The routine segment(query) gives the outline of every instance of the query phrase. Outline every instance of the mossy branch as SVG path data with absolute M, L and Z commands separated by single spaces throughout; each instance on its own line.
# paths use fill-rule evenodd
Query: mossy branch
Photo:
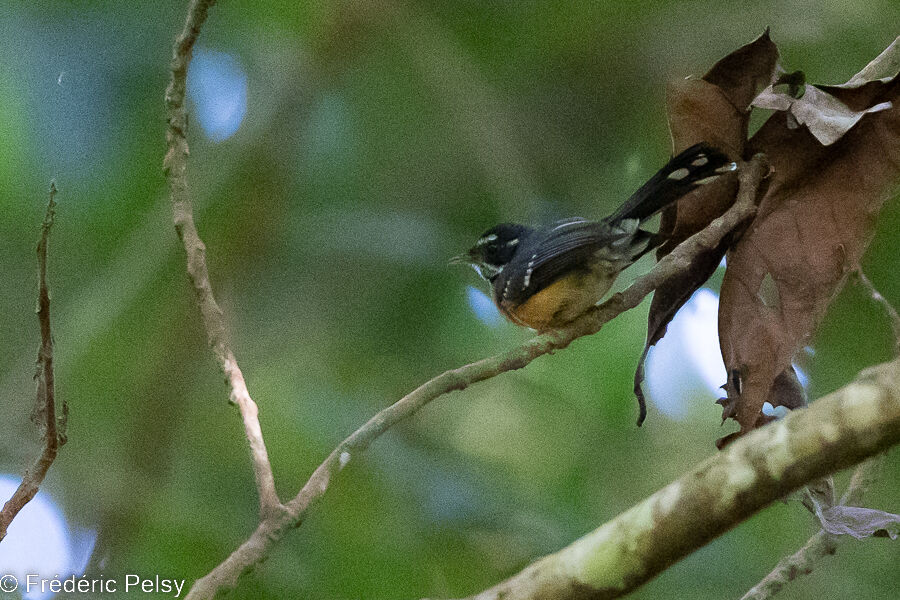
M 557 553 L 542 558 L 508 580 L 473 596 L 468 600 L 608 599 L 622 597 L 755 513 L 807 483 L 853 465 L 882 452 L 900 442 L 900 359 L 864 371 L 856 381 L 812 404 L 809 408 L 794 411 L 784 419 L 749 433 L 653 495 Z

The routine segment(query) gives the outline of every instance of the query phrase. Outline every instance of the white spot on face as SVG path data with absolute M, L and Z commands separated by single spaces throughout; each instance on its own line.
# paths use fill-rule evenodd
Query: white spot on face
M 513 238 L 513 239 L 505 243 L 507 244 L 504 245 L 509 246 L 514 246 L 518 244 L 519 243 L 519 239 L 517 238 Z
M 699 167 L 706 165 L 709 161 L 707 157 L 705 155 L 701 155 L 692 162 L 692 166 Z
M 669 179 L 677 180 L 681 180 L 688 176 L 690 172 L 687 168 L 679 168 L 668 175 Z

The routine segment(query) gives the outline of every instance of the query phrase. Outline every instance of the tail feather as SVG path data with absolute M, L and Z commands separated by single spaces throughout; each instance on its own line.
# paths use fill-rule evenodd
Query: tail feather
M 629 198 L 616 212 L 609 216 L 606 220 L 613 223 L 627 219 L 646 220 L 698 187 L 714 180 L 726 173 L 736 170 L 738 166 L 722 152 L 703 142 L 690 147 L 673 158 Z

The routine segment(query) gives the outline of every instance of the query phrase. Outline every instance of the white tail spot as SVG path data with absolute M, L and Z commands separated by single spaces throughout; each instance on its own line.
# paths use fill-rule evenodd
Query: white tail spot
M 679 168 L 668 175 L 667 179 L 681 180 L 688 176 L 690 172 L 687 168 Z

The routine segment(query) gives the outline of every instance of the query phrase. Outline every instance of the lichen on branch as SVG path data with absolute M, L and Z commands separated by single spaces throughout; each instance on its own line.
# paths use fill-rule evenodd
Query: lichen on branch
M 900 360 L 865 370 L 855 382 L 813 403 L 810 408 L 793 411 L 789 416 L 744 436 L 658 492 L 557 553 L 542 558 L 508 580 L 473 596 L 469 600 L 534 600 L 550 598 L 557 600 L 591 598 L 595 600 L 622 597 L 761 509 L 811 481 L 853 465 L 900 443 Z

